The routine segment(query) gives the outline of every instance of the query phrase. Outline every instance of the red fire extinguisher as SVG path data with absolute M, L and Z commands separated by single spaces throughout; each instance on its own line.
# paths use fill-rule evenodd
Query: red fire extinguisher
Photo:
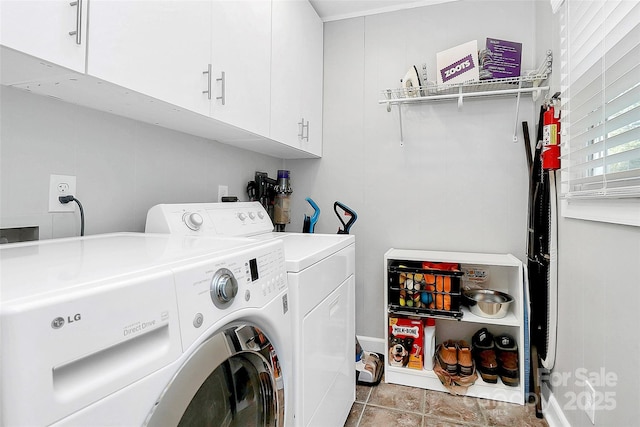
M 560 168 L 560 135 L 561 131 L 560 118 L 560 111 L 556 104 L 559 99 L 556 94 L 551 100 L 543 116 L 543 143 L 541 156 L 543 169 L 550 170 L 556 170 Z

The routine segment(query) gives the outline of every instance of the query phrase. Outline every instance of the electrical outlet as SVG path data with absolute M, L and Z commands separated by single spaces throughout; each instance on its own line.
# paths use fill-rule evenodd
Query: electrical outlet
M 219 185 L 218 188 L 218 202 L 221 202 L 223 197 L 228 195 L 228 186 L 226 185 Z
M 50 175 L 49 198 L 49 212 L 74 212 L 77 205 L 73 202 L 65 204 L 60 203 L 59 196 L 76 195 L 76 176 L 58 175 L 54 175 Z
M 595 390 L 591 384 L 587 381 L 585 381 L 585 390 L 584 409 L 591 422 L 591 423 L 595 425 L 595 415 L 596 397 Z

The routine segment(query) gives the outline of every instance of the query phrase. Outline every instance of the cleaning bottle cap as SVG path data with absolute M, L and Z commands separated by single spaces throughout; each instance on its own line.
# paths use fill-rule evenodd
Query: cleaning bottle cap
M 434 318 L 428 318 L 427 317 L 425 326 L 429 327 L 430 326 L 435 326 L 436 323 Z

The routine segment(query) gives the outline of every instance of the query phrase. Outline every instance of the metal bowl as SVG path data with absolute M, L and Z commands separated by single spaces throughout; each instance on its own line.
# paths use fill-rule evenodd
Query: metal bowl
M 511 295 L 499 291 L 482 289 L 476 289 L 472 290 L 467 290 L 463 291 L 464 298 L 472 314 L 486 318 L 501 318 L 505 317 L 509 309 L 510 304 L 515 300 Z

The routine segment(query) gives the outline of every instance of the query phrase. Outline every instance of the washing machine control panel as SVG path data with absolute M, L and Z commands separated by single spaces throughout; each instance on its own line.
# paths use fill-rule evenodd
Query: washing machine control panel
M 250 236 L 272 232 L 274 227 L 271 219 L 262 205 L 258 202 L 235 202 L 233 203 L 203 203 L 181 204 L 166 204 L 153 206 L 148 212 L 145 231 L 155 233 L 176 233 L 188 235 L 203 235 Z
M 209 328 L 214 327 L 219 328 L 233 319 L 237 319 L 244 309 L 251 308 L 265 310 L 279 310 L 280 315 L 287 311 L 287 278 L 284 255 L 284 245 L 278 238 L 247 247 L 222 258 L 203 261 L 176 269 L 175 274 L 178 308 L 183 348 L 185 350 L 197 341 L 205 339 Z

